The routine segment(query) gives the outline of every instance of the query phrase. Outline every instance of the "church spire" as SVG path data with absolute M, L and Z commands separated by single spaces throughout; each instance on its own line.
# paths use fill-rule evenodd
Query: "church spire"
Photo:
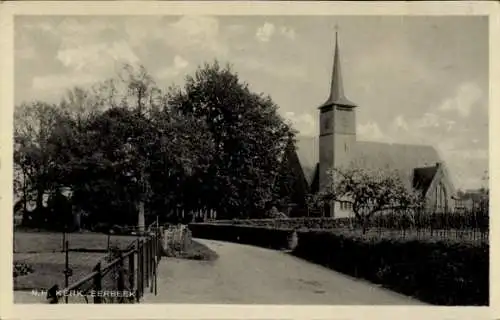
M 344 94 L 343 84 L 341 71 L 340 54 L 339 50 L 338 33 L 338 28 L 336 25 L 335 40 L 335 47 L 333 68 L 332 73 L 330 95 L 328 100 L 323 103 L 320 107 L 321 108 L 329 107 L 333 105 L 339 105 L 347 107 L 356 107 L 356 105 L 352 102 L 347 99 Z

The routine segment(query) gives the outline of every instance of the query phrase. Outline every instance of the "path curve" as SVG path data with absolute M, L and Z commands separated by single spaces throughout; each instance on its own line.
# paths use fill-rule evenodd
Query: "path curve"
M 219 257 L 216 261 L 196 261 L 167 258 L 161 261 L 159 269 L 158 295 L 149 294 L 145 296 L 143 303 L 195 303 L 218 304 L 230 303 L 237 304 L 291 304 L 320 305 L 425 305 L 424 303 L 382 288 L 362 280 L 358 280 L 282 252 L 239 244 L 201 239 L 195 239 L 218 253 Z

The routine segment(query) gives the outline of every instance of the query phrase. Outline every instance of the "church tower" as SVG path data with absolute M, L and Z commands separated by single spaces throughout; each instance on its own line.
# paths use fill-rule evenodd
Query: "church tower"
M 335 48 L 333 65 L 330 94 L 327 100 L 319 107 L 320 113 L 319 154 L 319 183 L 320 191 L 328 182 L 328 169 L 348 166 L 350 163 L 350 156 L 351 150 L 356 142 L 356 130 L 355 111 L 356 105 L 345 97 L 341 72 L 340 54 L 337 30 L 335 38 Z M 335 213 L 335 206 L 339 204 L 332 204 L 325 207 L 325 215 L 333 217 Z

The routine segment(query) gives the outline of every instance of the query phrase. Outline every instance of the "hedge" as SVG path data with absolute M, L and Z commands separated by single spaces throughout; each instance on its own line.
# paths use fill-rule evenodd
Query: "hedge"
M 489 304 L 489 243 L 481 242 L 421 241 L 413 239 L 400 239 L 370 237 L 348 232 L 344 234 L 326 230 L 306 230 L 298 232 L 298 246 L 292 251 L 296 256 L 325 266 L 343 273 L 368 280 L 396 291 L 435 305 L 479 305 L 484 306 Z M 294 229 L 277 229 L 270 227 L 265 227 L 212 223 L 197 223 L 189 225 L 193 237 L 235 242 L 276 249 L 287 248 L 289 239 Z
M 420 229 L 448 229 L 469 230 L 476 229 L 483 232 L 488 232 L 489 218 L 487 212 L 477 211 L 469 211 L 465 212 L 441 213 L 426 213 L 415 215 L 413 221 L 409 217 L 401 214 L 391 213 L 378 214 L 372 217 L 370 221 L 369 228 L 375 228 L 379 227 L 391 229 L 409 229 L 413 228 Z M 291 228 L 298 229 L 302 228 L 315 229 L 330 229 L 349 226 L 358 224 L 358 221 L 352 217 L 335 218 L 327 217 L 315 218 L 303 217 L 297 218 L 275 219 L 247 219 L 223 220 L 215 223 L 242 225 L 264 226 L 278 228 Z
M 288 240 L 293 231 L 289 229 L 277 229 L 265 227 L 244 226 L 227 224 L 197 223 L 188 225 L 194 238 L 201 238 L 233 242 L 252 245 L 279 250 L 288 248 Z
M 478 305 L 484 306 L 489 304 L 489 245 L 485 243 L 455 243 L 443 241 L 424 241 L 397 239 L 376 239 L 342 235 L 322 230 L 311 230 L 303 232 L 298 232 L 299 240 L 298 245 L 293 252 L 297 256 L 353 276 L 363 278 L 409 296 L 415 297 L 430 304 L 451 306 Z

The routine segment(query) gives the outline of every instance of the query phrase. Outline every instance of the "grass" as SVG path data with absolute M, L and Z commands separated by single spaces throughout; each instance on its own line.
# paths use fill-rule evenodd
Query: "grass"
M 37 254 L 14 254 L 14 261 L 27 263 L 33 267 L 34 272 L 27 275 L 14 278 L 14 290 L 46 290 L 57 284 L 60 288 L 64 288 L 64 284 L 65 277 L 63 272 L 65 268 L 65 253 L 39 253 Z M 70 278 L 69 283 L 77 281 L 92 271 L 93 267 L 104 257 L 101 253 L 91 253 L 69 252 L 69 267 L 73 270 L 73 274 Z
M 13 278 L 14 290 L 46 290 L 57 284 L 61 290 L 65 286 L 65 278 L 64 274 L 65 264 L 65 254 L 62 250 L 63 237 L 62 233 L 17 231 L 14 234 L 14 262 L 28 263 L 34 269 L 33 273 Z M 105 258 L 108 244 L 108 236 L 104 234 L 90 233 L 71 233 L 66 235 L 70 247 L 69 258 L 69 266 L 73 272 L 68 284 L 78 281 L 90 273 L 97 263 Z M 218 257 L 216 253 L 204 245 L 192 240 L 190 244 L 184 251 L 169 250 L 167 256 L 183 259 L 202 260 L 214 260 Z M 110 246 L 116 246 L 122 250 L 129 246 L 138 237 L 132 236 L 126 236 L 112 235 L 110 239 Z M 112 273 L 108 273 L 103 279 L 103 289 L 113 287 Z
M 22 262 L 27 263 L 33 267 L 34 272 L 27 275 L 16 277 L 14 279 L 14 290 L 19 290 L 48 289 L 56 284 L 62 289 L 65 285 L 64 281 L 65 277 L 63 272 L 65 268 L 65 254 L 62 250 L 63 237 L 62 233 L 44 232 L 36 232 L 16 231 L 14 234 L 14 262 Z M 94 233 L 74 233 L 66 234 L 66 238 L 69 242 L 69 266 L 72 270 L 73 274 L 70 278 L 70 284 L 80 279 L 91 272 L 95 265 L 104 258 L 107 251 L 108 243 L 108 236 L 104 234 Z M 121 249 L 127 248 L 138 237 L 132 236 L 118 236 L 112 235 L 109 242 L 110 246 L 116 246 Z
M 14 231 L 14 253 L 54 253 L 63 251 L 63 234 L 51 232 L 38 232 Z M 108 235 L 100 233 L 87 232 L 83 233 L 70 233 L 66 234 L 66 238 L 69 242 L 69 247 L 70 251 L 97 252 L 106 252 L 108 245 Z M 134 236 L 110 235 L 110 245 L 114 245 L 124 249 L 133 241 L 138 238 Z

